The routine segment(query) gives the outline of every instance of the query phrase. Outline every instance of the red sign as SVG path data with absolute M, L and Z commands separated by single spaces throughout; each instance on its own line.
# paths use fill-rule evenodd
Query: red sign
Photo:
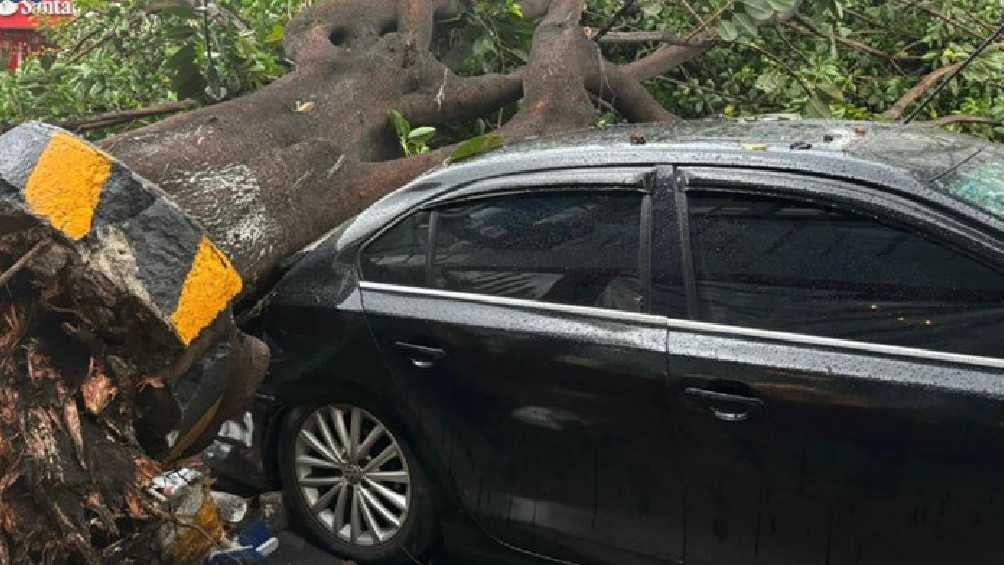
M 0 0 L 0 29 L 36 29 L 38 22 L 38 16 L 56 18 L 72 17 L 74 12 L 72 0 L 42 0 L 38 1 L 26 0 L 17 1 L 13 0 Z
M 28 30 L 0 30 L 0 70 L 16 70 L 27 56 L 43 47 L 43 39 L 38 33 Z

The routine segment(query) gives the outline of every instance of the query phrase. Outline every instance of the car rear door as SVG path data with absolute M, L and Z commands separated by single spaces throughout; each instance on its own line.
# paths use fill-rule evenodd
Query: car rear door
M 668 384 L 672 400 L 678 402 L 687 494 L 687 563 L 998 563 L 1002 557 L 996 539 L 1004 524 L 1004 501 L 1001 493 L 1004 465 L 1004 363 L 999 359 L 1004 332 L 1004 283 L 994 242 L 923 208 L 866 188 L 820 179 L 753 171 L 695 168 L 680 171 L 685 276 L 691 320 L 670 320 Z
M 655 563 L 681 560 L 683 539 L 682 491 L 665 399 L 665 318 L 647 314 L 652 175 L 649 169 L 608 169 L 600 171 L 567 171 L 490 181 L 455 200 L 435 203 L 400 224 L 413 234 L 417 224 L 421 243 L 402 253 L 384 252 L 397 246 L 378 237 L 361 255 L 363 301 L 373 332 L 398 383 L 404 407 L 416 423 L 420 446 L 451 484 L 465 510 L 493 537 L 519 549 L 580 563 Z M 401 257 L 408 256 L 414 278 L 398 280 L 387 271 Z

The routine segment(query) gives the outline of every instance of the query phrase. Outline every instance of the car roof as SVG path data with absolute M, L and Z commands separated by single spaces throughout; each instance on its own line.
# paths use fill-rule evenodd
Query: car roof
M 950 133 L 936 126 L 855 121 L 809 120 L 764 117 L 755 119 L 718 119 L 684 120 L 671 123 L 618 125 L 526 140 L 462 162 L 437 167 L 377 202 L 362 215 L 357 230 L 385 221 L 424 201 L 441 197 L 478 180 L 522 173 L 567 168 L 666 164 L 755 168 L 806 173 L 865 183 L 926 200 L 1004 233 L 1004 222 L 949 196 L 934 187 L 934 180 L 959 166 L 991 144 L 977 138 Z
M 935 126 L 853 121 L 776 119 L 704 119 L 662 124 L 622 125 L 591 129 L 554 136 L 530 139 L 458 165 L 449 166 L 432 172 L 430 177 L 458 177 L 468 174 L 483 176 L 493 167 L 508 172 L 515 160 L 520 170 L 531 170 L 545 159 L 551 166 L 581 166 L 611 164 L 633 153 L 657 157 L 651 153 L 663 154 L 660 161 L 670 160 L 682 164 L 712 161 L 716 164 L 738 166 L 774 163 L 787 169 L 868 177 L 869 172 L 881 171 L 882 181 L 890 174 L 905 175 L 924 183 L 963 162 L 988 143 L 976 138 L 953 134 Z

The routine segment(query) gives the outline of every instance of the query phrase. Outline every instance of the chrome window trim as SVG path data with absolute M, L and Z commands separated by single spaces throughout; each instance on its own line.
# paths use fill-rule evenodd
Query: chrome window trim
M 584 315 L 620 321 L 627 321 L 649 325 L 666 326 L 667 319 L 662 316 L 585 306 L 560 304 L 527 299 L 495 296 L 479 294 L 374 282 L 360 280 L 359 284 L 361 289 L 387 292 L 397 294 L 417 295 L 434 298 L 453 299 L 490 305 L 507 306 Z
M 764 340 L 785 342 L 800 345 L 874 353 L 898 357 L 906 357 L 934 361 L 1004 369 L 1004 359 L 953 353 L 925 349 L 850 340 L 779 331 L 759 329 L 697 321 L 676 319 L 667 319 L 667 324 L 670 330 L 680 330 L 698 333 L 708 333 L 728 337 L 732 336 L 757 338 Z
M 569 305 L 525 299 L 477 294 L 365 281 L 359 281 L 360 289 L 429 297 L 460 300 L 491 305 L 527 308 L 580 315 L 666 327 L 670 331 L 679 330 L 697 333 L 706 333 L 729 337 L 748 337 L 791 344 L 879 354 L 896 357 L 968 365 L 985 368 L 1004 369 L 1004 359 L 954 353 L 817 336 L 787 332 L 749 328 L 706 322 L 669 318 L 659 315 L 621 311 L 588 306 Z

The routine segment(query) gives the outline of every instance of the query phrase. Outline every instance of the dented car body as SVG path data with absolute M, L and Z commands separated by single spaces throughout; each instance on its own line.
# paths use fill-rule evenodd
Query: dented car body
M 328 236 L 298 262 L 275 289 L 261 323 L 274 357 L 256 412 L 264 469 L 273 479 L 282 473 L 281 430 L 297 407 L 350 390 L 378 402 L 430 478 L 448 544 L 470 544 L 507 562 L 538 557 L 578 563 L 988 563 L 1000 560 L 996 539 L 1004 523 L 1004 361 L 1001 344 L 1004 327 L 1004 155 L 992 145 L 927 128 L 857 123 L 755 121 L 619 128 L 536 141 L 432 172 L 385 198 Z M 340 516 L 327 520 L 330 531 L 341 532 Z

